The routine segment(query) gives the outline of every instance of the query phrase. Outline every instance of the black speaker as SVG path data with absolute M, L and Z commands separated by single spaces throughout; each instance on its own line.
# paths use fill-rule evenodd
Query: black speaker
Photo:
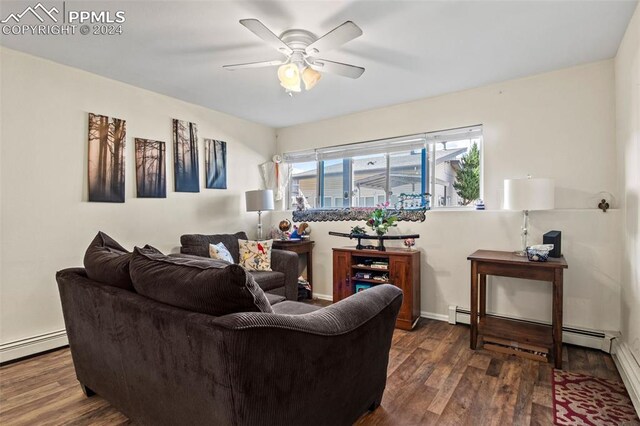
M 543 244 L 554 244 L 554 250 L 550 251 L 549 256 L 554 258 L 558 258 L 562 256 L 561 247 L 561 231 L 552 230 L 548 232 L 543 235 Z

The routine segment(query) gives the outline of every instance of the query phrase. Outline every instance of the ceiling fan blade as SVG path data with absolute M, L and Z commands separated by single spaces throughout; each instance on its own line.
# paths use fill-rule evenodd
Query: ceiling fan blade
M 262 23 L 256 19 L 243 19 L 238 22 L 248 29 L 260 38 L 279 51 L 284 54 L 289 55 L 293 53 L 292 49 L 279 38 L 270 30 Z
M 365 68 L 352 65 L 327 60 L 323 59 L 314 59 L 309 61 L 310 66 L 317 71 L 328 72 L 351 78 L 356 79 L 360 77 L 364 72 Z
M 305 48 L 305 52 L 307 55 L 314 56 L 319 53 L 323 53 L 330 50 L 338 47 L 343 44 L 356 38 L 363 34 L 363 32 L 356 24 L 351 21 L 346 21 L 323 36 Z
M 284 60 L 273 60 L 271 61 L 264 61 L 247 63 L 237 64 L 224 65 L 223 68 L 231 71 L 239 69 L 256 68 L 274 66 L 285 64 L 288 61 Z

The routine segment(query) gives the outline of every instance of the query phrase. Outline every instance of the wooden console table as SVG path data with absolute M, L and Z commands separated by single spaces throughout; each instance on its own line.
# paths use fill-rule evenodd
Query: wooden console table
M 311 288 L 311 298 L 313 294 L 313 282 L 312 277 L 313 265 L 312 256 L 314 241 L 303 239 L 299 241 L 283 240 L 273 240 L 273 247 L 274 249 L 290 251 L 299 254 L 306 254 L 307 270 L 307 280 Z
M 471 261 L 471 315 L 470 348 L 475 350 L 479 334 L 509 341 L 549 348 L 552 354 L 556 368 L 561 369 L 562 365 L 563 277 L 563 270 L 568 267 L 564 257 L 556 258 L 549 258 L 547 262 L 533 262 L 524 257 L 517 256 L 511 252 L 483 250 L 478 250 L 466 258 Z M 550 326 L 487 316 L 486 311 L 486 275 L 502 276 L 552 282 L 553 294 L 552 325 Z

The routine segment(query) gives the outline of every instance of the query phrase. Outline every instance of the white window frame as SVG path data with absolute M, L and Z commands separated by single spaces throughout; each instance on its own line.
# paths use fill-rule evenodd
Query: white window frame
M 477 142 L 480 153 L 480 199 L 484 199 L 484 159 L 483 132 L 482 125 L 476 125 L 452 129 L 378 140 L 334 146 L 307 151 L 282 154 L 286 162 L 299 162 L 316 161 L 316 205 L 318 209 L 327 208 L 349 208 L 353 202 L 353 157 L 374 154 L 384 153 L 386 160 L 387 185 L 385 199 L 389 200 L 391 195 L 389 189 L 390 155 L 420 149 L 426 149 L 426 160 L 427 164 L 422 166 L 422 171 L 428 170 L 428 176 L 420 175 L 425 183 L 426 190 L 431 194 L 430 210 L 455 210 L 474 209 L 474 206 L 439 206 L 435 197 L 436 181 L 435 175 L 436 171 L 436 144 L 444 141 L 459 140 L 470 140 L 479 139 Z M 349 186 L 346 190 L 351 196 L 346 199 L 348 206 L 336 207 L 335 202 L 340 198 L 344 204 L 345 199 L 341 197 L 324 196 L 323 189 L 324 159 L 351 159 L 350 175 L 348 181 Z M 333 206 L 324 206 L 324 199 L 330 197 L 335 198 Z M 290 184 L 287 188 L 287 193 L 289 199 Z M 380 195 L 374 197 L 374 202 L 379 199 Z

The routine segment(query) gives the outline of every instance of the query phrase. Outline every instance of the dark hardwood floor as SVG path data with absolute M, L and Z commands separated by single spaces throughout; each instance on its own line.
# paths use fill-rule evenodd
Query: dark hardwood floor
M 415 330 L 410 332 L 397 330 L 394 334 L 388 371 L 388 382 L 381 408 L 358 419 L 357 425 L 552 425 L 551 365 L 483 350 L 469 350 L 469 327 L 422 319 Z M 86 399 L 76 381 L 69 349 L 67 348 L 0 367 L 0 425 L 111 425 L 130 424 L 127 418 L 98 396 Z M 621 380 L 610 356 L 602 352 L 573 346 L 564 346 L 563 353 L 565 369 L 615 380 Z

